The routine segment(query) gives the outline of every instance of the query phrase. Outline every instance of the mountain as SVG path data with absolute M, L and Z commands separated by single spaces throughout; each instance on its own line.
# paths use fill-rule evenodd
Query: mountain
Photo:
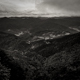
M 80 17 L 61 17 L 47 18 L 42 18 L 38 17 L 40 18 L 26 17 L 28 18 L 24 17 L 9 17 L 11 18 L 3 17 L 5 18 L 0 18 L 0 31 L 4 31 L 8 33 L 14 34 L 14 35 L 18 34 L 17 35 L 24 38 L 25 39 L 29 37 L 30 36 L 34 36 L 32 37 L 37 36 L 42 36 L 43 34 L 47 35 L 47 33 L 54 34 L 52 35 L 63 34 L 69 33 L 72 34 L 78 32 L 80 32 L 80 26 L 79 28 L 80 24 Z
M 69 36 L 64 36 L 50 40 L 43 41 L 41 42 L 42 41 L 36 42 L 34 43 L 38 44 L 36 43 L 40 43 L 40 46 L 35 49 L 33 49 L 41 55 L 45 57 L 48 57 L 52 55 L 57 52 L 59 52 L 65 49 L 65 48 L 69 48 L 76 44 L 80 44 L 79 40 L 80 38 L 80 33 L 75 33 L 77 34 L 67 35 Z M 42 42 L 43 44 L 41 44 Z M 45 43 L 43 43 L 43 42 L 44 42 Z M 43 55 L 43 53 L 44 53 L 44 54 Z
M 0 33 L 0 49 L 1 47 L 0 54 L 0 64 L 1 70 L 0 68 L 0 73 L 2 72 L 4 74 L 0 74 L 2 80 L 4 80 L 6 78 L 8 80 L 18 80 L 16 79 L 25 80 L 57 80 L 79 80 L 80 78 L 79 73 L 80 75 L 80 33 L 77 33 L 65 36 L 59 37 L 52 39 L 44 40 L 34 41 L 30 43 L 27 43 L 26 40 L 24 40 L 21 38 L 9 33 L 1 32 Z M 6 73 L 6 77 L 5 75 Z
M 24 40 L 18 37 L 13 34 L 2 32 L 0 32 L 0 48 L 3 49 L 12 51 L 16 50 L 14 51 L 25 51 L 26 49 L 26 52 L 29 46 Z

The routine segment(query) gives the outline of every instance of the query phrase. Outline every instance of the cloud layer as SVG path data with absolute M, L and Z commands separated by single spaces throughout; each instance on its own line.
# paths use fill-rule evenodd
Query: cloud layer
M 26 14 L 47 14 L 53 16 L 58 15 L 56 16 L 63 15 L 61 16 L 66 15 L 64 16 L 69 15 L 75 15 L 76 17 L 76 15 L 80 16 L 80 0 L 0 0 L 0 15 L 3 15 L 4 17 L 4 14 L 9 14 L 7 15 L 11 14 L 15 14 L 16 15 L 21 14 L 25 15 Z
M 61 13 L 64 14 L 62 13 L 68 14 L 72 14 L 79 15 L 80 13 L 80 0 L 43 0 L 43 2 L 41 4 L 37 5 L 37 7 L 40 11 L 44 11 L 50 13 Z
M 21 11 L 34 9 L 35 6 L 34 5 L 33 1 L 31 2 L 30 0 L 28 3 L 28 0 L 0 0 L 0 10 L 7 11 Z

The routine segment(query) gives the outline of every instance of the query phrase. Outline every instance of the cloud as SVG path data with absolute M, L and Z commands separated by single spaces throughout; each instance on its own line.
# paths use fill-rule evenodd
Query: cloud
M 0 0 L 0 15 L 9 14 L 7 15 L 11 14 L 9 15 L 13 14 L 17 15 L 18 14 L 24 14 L 22 15 L 29 14 L 45 14 L 43 15 L 48 14 L 52 16 L 57 15 L 80 15 L 80 0 Z
M 33 2 L 35 0 L 31 1 L 33 0 L 0 0 L 0 11 L 5 11 L 9 12 L 10 11 L 15 11 L 13 12 L 17 11 L 19 12 L 22 11 L 28 10 L 32 10 L 36 7 L 35 6 Z
M 47 13 L 58 13 L 71 14 L 76 14 L 74 15 L 78 14 L 79 16 L 80 12 L 80 0 L 42 0 L 44 1 L 36 6 L 40 11 Z

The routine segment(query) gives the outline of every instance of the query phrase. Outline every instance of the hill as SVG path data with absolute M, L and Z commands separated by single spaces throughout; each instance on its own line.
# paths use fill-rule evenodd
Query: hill
M 80 39 L 80 33 L 72 34 L 73 35 L 63 36 L 63 37 L 56 38 L 52 40 L 46 40 L 46 41 L 38 41 L 38 42 L 35 42 L 37 44 L 37 43 L 41 43 L 39 44 L 40 46 L 34 49 L 38 53 L 41 55 L 45 57 L 48 57 L 56 53 L 56 52 L 59 52 L 65 49 L 65 48 L 69 48 L 75 45 L 75 44 L 80 44 L 79 39 Z M 44 43 L 43 42 L 44 42 Z M 34 44 L 34 43 L 33 44 Z M 42 44 L 41 44 L 42 43 Z
M 0 72 L 2 71 L 3 74 L 0 74 L 1 78 L 3 78 L 3 77 L 10 80 L 18 80 L 16 79 L 25 80 L 57 80 L 79 80 L 80 78 L 79 73 L 80 75 L 80 33 L 78 33 L 66 36 L 59 37 L 54 39 L 42 40 L 31 42 L 30 44 L 26 43 L 26 40 L 23 40 L 23 39 L 12 34 L 7 33 L 3 32 L 0 32 L 0 49 L 1 47 L 0 54 L 0 65 L 1 69 Z M 6 76 L 4 75 L 7 74 Z
M 6 18 L 7 17 L 3 18 L 0 18 L 0 31 L 4 31 L 8 33 L 10 33 L 16 35 L 25 39 L 29 37 L 30 36 L 34 36 L 32 37 L 37 36 L 41 36 L 45 34 L 45 35 L 49 34 L 47 35 L 51 34 L 56 35 L 61 34 L 65 34 L 67 33 L 72 34 L 78 32 L 80 32 L 80 17 L 59 17 L 55 18 L 57 17 L 53 18 L 38 18 L 26 17 L 28 18 L 24 17 L 20 17 L 20 18 L 15 17 L 11 18 Z
M 0 48 L 6 50 L 15 51 L 13 50 L 18 51 L 26 51 L 24 50 L 28 51 L 27 50 L 29 46 L 27 43 L 25 43 L 27 42 L 22 39 L 18 37 L 13 34 L 2 32 L 0 32 Z

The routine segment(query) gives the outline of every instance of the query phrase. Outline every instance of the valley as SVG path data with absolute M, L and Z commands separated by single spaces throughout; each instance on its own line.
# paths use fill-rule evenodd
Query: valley
M 3 17 L 5 18 L 0 18 L 0 79 L 3 80 L 79 80 L 80 78 L 80 38 L 80 17 L 62 17 L 46 18 L 42 18 L 22 17 L 9 17 L 11 18 Z

